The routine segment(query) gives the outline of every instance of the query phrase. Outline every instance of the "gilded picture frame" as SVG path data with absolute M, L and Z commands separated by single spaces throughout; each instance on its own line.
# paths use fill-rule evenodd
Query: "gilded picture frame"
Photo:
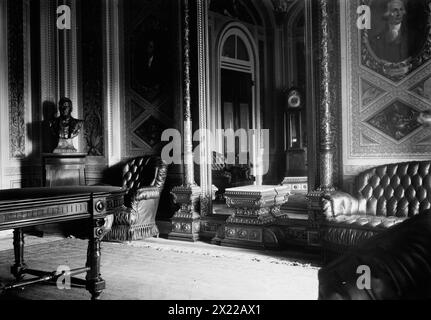
M 360 0 L 358 5 L 367 5 L 370 9 L 371 28 L 365 28 L 361 31 L 361 63 L 379 74 L 393 81 L 397 82 L 402 80 L 408 75 L 431 59 L 431 0 Z

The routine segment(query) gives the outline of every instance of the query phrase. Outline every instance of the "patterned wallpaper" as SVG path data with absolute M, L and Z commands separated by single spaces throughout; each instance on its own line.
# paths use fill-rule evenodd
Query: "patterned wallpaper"
M 101 34 L 102 34 L 102 4 L 100 0 L 82 1 L 82 31 L 81 35 L 82 47 L 82 88 L 83 110 L 85 123 L 84 130 L 84 134 L 86 145 L 86 153 L 91 156 L 105 156 L 104 143 L 104 112 L 103 89 L 103 46 Z
M 341 1 L 341 20 L 347 30 L 342 39 L 341 47 L 345 58 L 342 63 L 344 77 L 343 82 L 343 159 L 345 175 L 354 175 L 370 166 L 402 160 L 413 160 L 431 157 L 431 130 L 423 127 L 416 121 L 420 111 L 431 110 L 431 33 L 429 25 L 431 14 L 429 0 L 406 1 L 406 14 L 403 21 L 405 26 L 400 31 L 399 45 L 394 46 L 385 40 L 386 24 L 382 17 L 386 9 L 384 0 L 356 0 L 354 1 Z M 357 9 L 359 5 L 368 5 L 371 9 L 371 29 L 360 30 L 357 26 Z
M 9 130 L 10 158 L 25 158 L 25 148 L 26 129 L 25 120 L 24 95 L 24 61 L 23 10 L 23 4 L 21 0 L 11 1 L 7 2 L 8 26 L 8 56 L 9 110 Z

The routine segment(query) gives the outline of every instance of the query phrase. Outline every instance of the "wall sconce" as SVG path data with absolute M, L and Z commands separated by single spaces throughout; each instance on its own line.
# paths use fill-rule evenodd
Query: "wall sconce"
M 287 17 L 287 15 L 290 5 L 295 1 L 291 0 L 271 0 L 272 2 L 274 12 L 276 20 L 277 25 L 283 25 Z

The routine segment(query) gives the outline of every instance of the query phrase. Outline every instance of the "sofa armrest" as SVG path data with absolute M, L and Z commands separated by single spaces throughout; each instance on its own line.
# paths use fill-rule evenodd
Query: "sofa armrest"
M 345 192 L 338 191 L 333 193 L 325 195 L 322 200 L 323 204 L 323 213 L 326 218 L 333 218 L 342 215 L 354 215 L 359 214 L 360 200 Z
M 145 187 L 138 189 L 136 192 L 135 200 L 137 201 L 153 199 L 156 199 L 160 197 L 160 189 L 157 187 Z

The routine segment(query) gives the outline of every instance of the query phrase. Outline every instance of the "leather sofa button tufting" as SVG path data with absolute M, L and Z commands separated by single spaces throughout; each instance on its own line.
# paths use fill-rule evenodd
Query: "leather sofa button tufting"
M 336 243 L 342 245 L 338 247 L 329 241 L 323 243 L 324 250 L 330 253 L 342 252 L 346 247 L 358 245 L 361 239 L 366 239 L 368 235 L 380 232 L 416 215 L 425 210 L 431 208 L 431 161 L 413 161 L 404 163 L 390 164 L 370 169 L 358 175 L 355 180 L 355 193 L 351 195 L 343 192 L 335 192 L 329 195 L 325 195 L 322 201 L 324 221 L 321 230 L 323 239 L 330 230 L 331 237 Z M 334 240 L 338 236 L 343 240 L 347 234 L 348 243 L 344 243 L 338 239 Z M 361 214 L 367 218 L 360 218 Z

